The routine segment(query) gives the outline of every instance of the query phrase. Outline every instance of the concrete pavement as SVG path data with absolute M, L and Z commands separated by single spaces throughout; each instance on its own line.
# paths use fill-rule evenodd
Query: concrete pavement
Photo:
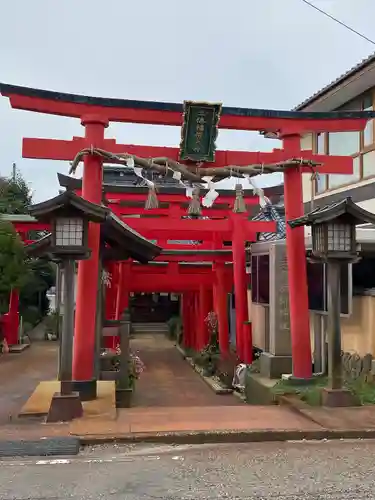
M 212 390 L 182 357 L 173 343 L 163 335 L 157 334 L 143 334 L 131 339 L 131 347 L 133 351 L 138 353 L 146 368 L 137 382 L 134 398 L 134 407 L 185 407 L 233 406 L 238 407 L 244 404 L 233 395 L 217 395 Z
M 375 467 L 374 463 L 375 443 L 370 441 L 322 442 L 245 444 L 211 446 L 143 447 L 96 447 L 87 450 L 77 458 L 20 460 L 9 459 L 0 462 L 0 498 L 5 500 L 64 500 L 112 499 L 127 500 L 157 499 L 170 500 L 216 500 L 220 499 L 253 500 L 353 500 L 373 499 L 375 484 Z
M 55 379 L 57 374 L 58 342 L 33 342 L 30 348 L 25 351 L 20 353 L 1 355 L 0 360 L 0 425 L 9 422 L 10 419 L 16 417 L 23 405 L 31 395 L 38 383 L 43 380 L 51 380 Z
M 146 361 L 146 370 L 142 375 L 136 387 L 135 407 L 118 411 L 117 419 L 94 418 L 91 414 L 67 424 L 47 425 L 26 419 L 8 421 L 10 415 L 16 416 L 22 405 L 39 381 L 54 378 L 57 362 L 57 343 L 34 343 L 30 349 L 22 353 L 2 357 L 0 361 L 0 441 L 53 437 L 76 436 L 88 443 L 120 440 L 129 442 L 142 440 L 167 443 L 240 442 L 280 440 L 329 437 L 375 437 L 375 406 L 344 409 L 333 409 L 311 408 L 298 413 L 286 406 L 259 406 L 245 405 L 232 395 L 226 396 L 214 394 L 191 367 L 183 360 L 170 341 L 161 336 L 151 336 L 133 339 L 133 349 L 140 352 L 142 359 Z

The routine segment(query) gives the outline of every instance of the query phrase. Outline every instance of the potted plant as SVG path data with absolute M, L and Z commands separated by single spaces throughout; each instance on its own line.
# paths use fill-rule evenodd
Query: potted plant
M 122 370 L 120 366 L 119 378 L 116 381 L 116 407 L 121 408 L 129 408 L 131 405 L 131 400 L 135 387 L 136 380 L 140 377 L 141 373 L 146 369 L 144 364 L 138 355 L 130 351 L 129 354 L 127 370 Z M 116 350 L 120 355 L 120 347 L 118 346 Z
M 200 358 L 201 364 L 203 368 L 203 376 L 213 376 L 216 372 L 220 355 L 218 339 L 218 323 L 217 316 L 215 312 L 211 311 L 207 316 L 205 320 L 207 324 L 210 335 L 210 339 L 208 345 L 202 350 L 200 354 Z

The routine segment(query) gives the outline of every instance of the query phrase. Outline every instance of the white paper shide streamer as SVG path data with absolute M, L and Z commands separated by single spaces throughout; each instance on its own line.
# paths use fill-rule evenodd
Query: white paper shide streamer
M 149 188 L 154 188 L 155 186 L 154 182 L 151 181 L 145 177 L 144 177 L 143 173 L 143 169 L 140 167 L 136 167 L 135 165 L 134 158 L 130 157 L 126 159 L 126 162 L 128 167 L 133 168 L 135 174 L 139 177 L 143 179 Z
M 252 186 L 255 195 L 256 194 L 259 198 L 259 202 L 261 207 L 263 208 L 266 206 L 271 204 L 269 198 L 264 195 L 264 190 L 261 188 L 256 186 L 252 180 L 250 176 L 246 176 L 250 185 Z
M 204 180 L 207 184 L 208 191 L 202 200 L 202 205 L 207 208 L 212 207 L 219 194 L 215 189 L 215 183 L 211 182 L 213 177 L 203 177 L 202 180 Z
M 193 187 L 191 186 L 186 186 L 186 197 L 191 199 L 193 195 Z

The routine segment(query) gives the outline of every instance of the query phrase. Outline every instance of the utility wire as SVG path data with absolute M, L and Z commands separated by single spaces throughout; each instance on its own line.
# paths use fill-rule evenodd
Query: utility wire
M 361 33 L 357 31 L 338 19 L 318 7 L 307 0 L 300 0 L 304 3 L 329 18 L 335 22 L 339 24 L 358 36 L 372 44 L 375 45 L 375 41 L 372 40 Z

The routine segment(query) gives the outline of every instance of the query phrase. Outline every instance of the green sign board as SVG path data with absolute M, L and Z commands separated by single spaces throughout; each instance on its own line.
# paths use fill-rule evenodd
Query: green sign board
M 213 104 L 200 102 L 184 101 L 184 108 L 183 123 L 182 127 L 180 149 L 180 160 L 188 160 L 196 162 L 213 162 L 215 158 L 216 140 L 218 132 L 218 125 L 220 117 L 222 105 L 218 103 Z

